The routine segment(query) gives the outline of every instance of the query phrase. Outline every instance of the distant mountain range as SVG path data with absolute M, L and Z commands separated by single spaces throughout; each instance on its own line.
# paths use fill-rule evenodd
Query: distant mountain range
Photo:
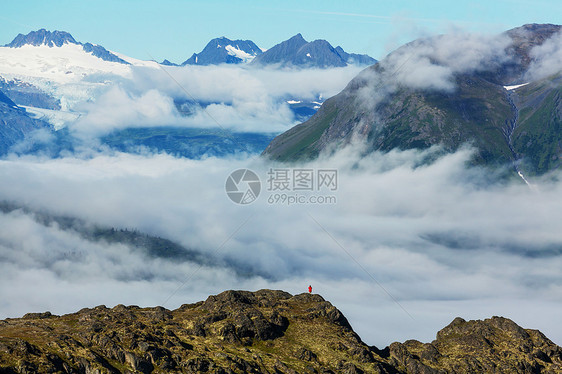
M 316 40 L 308 43 L 299 33 L 288 40 L 276 45 L 262 54 L 258 55 L 252 62 L 252 64 L 261 65 L 278 65 L 282 67 L 311 67 L 318 68 L 343 67 L 351 64 L 360 65 L 371 65 L 376 63 L 376 60 L 366 55 L 351 54 L 347 53 L 339 46 L 335 48 L 328 42 L 324 40 Z
M 326 68 L 333 67 L 340 67 L 350 65 L 370 65 L 376 63 L 376 60 L 366 55 L 347 53 L 339 46 L 334 48 L 326 40 L 316 40 L 312 42 L 307 42 L 300 33 L 288 40 L 280 43 L 265 52 L 251 40 L 231 40 L 225 37 L 216 38 L 211 40 L 200 53 L 195 53 L 180 65 L 198 65 L 205 66 L 209 65 L 251 63 L 259 65 L 268 65 L 272 64 L 281 66 Z M 36 31 L 32 31 L 27 34 L 18 34 L 13 41 L 4 46 L 11 48 L 20 48 L 27 45 L 34 46 L 61 47 L 68 44 L 72 44 L 82 46 L 83 50 L 105 61 L 115 62 L 127 65 L 131 63 L 109 51 L 100 45 L 89 43 L 83 43 L 76 41 L 70 33 L 63 31 L 49 31 L 44 28 Z M 160 63 L 166 66 L 181 66 L 166 59 Z
M 7 123 L 0 131 L 0 156 L 14 150 L 13 146 L 32 134 L 38 128 L 54 128 L 54 143 L 29 145 L 17 151 L 45 153 L 55 157 L 62 152 L 72 151 L 77 145 L 69 131 L 60 131 L 64 126 L 80 117 L 81 113 L 73 112 L 76 105 L 85 101 L 94 101 L 98 95 L 115 82 L 132 76 L 132 68 L 140 66 L 158 69 L 158 64 L 153 61 L 141 61 L 107 50 L 98 44 L 78 42 L 69 32 L 40 30 L 18 35 L 12 42 L 0 47 L 0 93 L 5 100 L 0 104 L 5 108 L 0 114 L 0 123 Z M 160 127 L 156 128 L 131 128 L 107 134 L 100 139 L 102 143 L 120 151 L 135 153 L 147 149 L 159 152 L 165 152 L 181 157 L 198 158 L 204 156 L 222 156 L 238 153 L 260 153 L 276 134 L 228 131 L 221 129 L 207 129 Z M 212 40 L 200 54 L 196 54 L 184 63 L 202 65 L 225 63 L 247 63 L 263 51 L 251 41 L 231 40 L 223 37 Z M 302 121 L 314 114 L 321 104 L 321 99 L 283 97 L 278 99 L 289 107 L 297 120 Z M 179 115 L 189 116 L 213 103 L 196 102 L 173 97 Z M 170 61 L 166 60 L 161 65 L 174 66 Z
M 0 48 L 0 125 L 0 155 L 4 155 L 16 145 L 39 129 L 53 130 L 53 125 L 45 115 L 36 115 L 42 111 L 51 113 L 55 118 L 58 114 L 75 117 L 79 115 L 61 111 L 68 100 L 64 98 L 65 103 L 61 103 L 61 98 L 57 93 L 57 87 L 69 83 L 72 89 L 65 88 L 65 93 L 83 98 L 89 87 L 97 87 L 91 83 L 84 83 L 86 92 L 81 92 L 77 84 L 90 74 L 105 74 L 115 71 L 116 65 L 125 72 L 131 64 L 99 45 L 79 42 L 69 33 L 62 31 L 49 31 L 42 29 L 27 34 L 20 34 L 10 43 Z
M 200 53 L 194 53 L 189 59 L 182 63 L 182 65 L 214 65 L 223 63 L 232 64 L 246 63 L 249 62 L 263 52 L 255 43 L 250 40 L 231 40 L 224 37 L 218 38 L 212 39 Z
M 195 53 L 180 65 L 209 65 L 250 63 L 254 65 L 272 65 L 283 67 L 326 68 L 335 67 L 341 67 L 351 65 L 373 65 L 377 60 L 365 55 L 347 53 L 339 46 L 335 48 L 328 42 L 324 40 L 316 40 L 308 43 L 299 33 L 288 40 L 280 43 L 269 49 L 264 51 L 253 42 L 249 40 L 231 40 L 224 37 L 212 39 L 200 53 Z M 175 65 L 167 60 L 163 60 L 162 65 Z
M 437 50 L 443 36 L 415 41 L 400 48 L 378 64 L 370 67 L 358 76 L 339 94 L 327 100 L 316 114 L 307 121 L 276 137 L 264 152 L 265 156 L 277 160 L 313 159 L 321 152 L 337 145 L 343 146 L 358 138 L 366 142 L 368 150 L 385 152 L 394 149 L 422 149 L 441 144 L 446 151 L 454 151 L 467 142 L 477 148 L 475 163 L 489 165 L 513 165 L 516 171 L 528 174 L 542 174 L 559 167 L 562 154 L 562 103 L 562 76 L 558 74 L 534 81 L 526 74 L 532 63 L 536 63 L 536 55 L 532 51 L 560 32 L 561 27 L 556 25 L 538 25 L 532 24 L 511 30 L 499 36 L 507 41 L 503 57 L 491 57 L 482 63 L 482 67 L 467 68 L 452 75 L 452 89 L 417 88 L 403 84 L 396 85 L 397 74 L 402 74 L 392 62 L 399 56 L 415 56 L 420 61 L 438 61 L 439 57 L 430 53 Z M 457 61 L 473 52 L 468 50 L 452 57 Z M 419 75 L 431 85 L 436 77 Z M 424 60 L 415 53 L 428 53 Z M 433 62 L 435 67 L 446 66 Z
M 5 45 L 5 47 L 16 48 L 20 48 L 26 45 L 37 46 L 43 45 L 49 47 L 61 47 L 66 44 L 70 44 L 81 45 L 85 51 L 105 61 L 116 62 L 124 64 L 128 64 L 130 63 L 120 58 L 99 45 L 88 43 L 81 43 L 76 41 L 69 32 L 59 31 L 48 31 L 44 29 L 41 29 L 37 31 L 33 31 L 25 35 L 19 33 L 11 43 Z

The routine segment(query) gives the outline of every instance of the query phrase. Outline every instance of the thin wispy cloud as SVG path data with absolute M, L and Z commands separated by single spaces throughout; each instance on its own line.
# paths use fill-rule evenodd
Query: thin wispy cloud
M 363 67 L 352 66 L 328 69 L 278 70 L 269 68 L 255 69 L 233 66 L 208 66 L 166 67 L 165 70 L 146 67 L 136 67 L 132 69 L 132 78 L 119 80 L 119 84 L 109 86 L 93 101 L 77 104 L 74 109 L 84 114 L 75 122 L 68 125 L 71 131 L 81 138 L 91 138 L 129 127 L 154 127 L 169 126 L 195 128 L 220 128 L 242 132 L 272 133 L 285 131 L 298 122 L 286 101 L 291 100 L 319 100 L 319 95 L 329 97 L 338 93 Z M 187 116 L 181 115 L 174 104 L 174 100 L 194 102 L 193 113 Z M 204 102 L 207 106 L 198 106 L 196 102 Z
M 375 21 L 374 23 L 392 24 L 398 21 L 406 21 L 422 23 L 464 23 L 464 21 L 445 19 L 414 17 L 400 14 L 396 14 L 391 16 L 383 15 L 359 13 L 314 10 L 294 9 L 285 9 L 285 11 L 309 14 L 324 15 L 337 16 L 349 18 L 369 19 Z

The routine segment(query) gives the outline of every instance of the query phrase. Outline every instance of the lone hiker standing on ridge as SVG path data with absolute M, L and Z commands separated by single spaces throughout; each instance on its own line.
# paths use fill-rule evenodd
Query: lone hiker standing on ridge
M 308 292 L 311 293 L 312 291 L 312 287 L 310 284 L 308 287 Z

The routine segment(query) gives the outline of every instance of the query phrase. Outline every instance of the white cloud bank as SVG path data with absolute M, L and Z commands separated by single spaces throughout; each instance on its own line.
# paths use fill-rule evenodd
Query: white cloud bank
M 82 117 L 70 125 L 71 131 L 82 138 L 102 135 L 112 131 L 130 127 L 174 126 L 179 127 L 219 127 L 241 132 L 282 132 L 296 124 L 296 120 L 286 101 L 293 99 L 317 100 L 319 94 L 327 98 L 338 93 L 362 69 L 352 66 L 343 68 L 292 70 L 261 69 L 236 66 L 221 65 L 207 66 L 163 67 L 159 69 L 152 67 L 134 67 L 132 78 L 127 80 L 121 80 L 93 101 L 76 106 L 77 110 L 83 113 Z M 204 110 L 200 108 L 189 116 L 181 116 L 174 106 L 174 99 L 196 101 L 210 104 Z
M 510 60 L 505 50 L 511 44 L 511 39 L 506 34 L 496 35 L 475 34 L 458 31 L 450 34 L 418 39 L 403 46 L 391 53 L 384 59 L 379 62 L 380 66 L 384 71 L 385 88 L 389 90 L 388 85 L 395 88 L 401 85 L 415 89 L 430 89 L 446 91 L 451 91 L 455 89 L 454 76 L 456 74 L 490 69 Z M 375 80 L 375 84 L 379 83 Z
M 246 158 L 190 160 L 163 155 L 98 154 L 86 159 L 69 157 L 51 160 L 32 157 L 0 159 L 0 199 L 112 227 L 131 228 L 170 239 L 228 262 L 232 267 L 197 267 L 190 263 L 151 258 L 127 246 L 94 243 L 55 225 L 45 227 L 20 210 L 0 216 L 0 317 L 15 317 L 31 311 L 73 312 L 85 306 L 127 304 L 178 306 L 227 289 L 281 288 L 293 293 L 303 292 L 309 284 L 342 310 L 366 342 L 383 346 L 395 340 L 415 338 L 430 342 L 436 331 L 456 317 L 485 318 L 495 314 L 508 316 L 524 327 L 538 328 L 560 345 L 562 341 L 562 327 L 557 323 L 562 299 L 562 236 L 558 227 L 562 219 L 562 182 L 535 181 L 539 190 L 532 190 L 522 183 L 488 185 L 486 171 L 464 167 L 471 154 L 467 149 L 442 157 L 429 166 L 419 166 L 429 151 L 392 152 L 360 158 L 357 145 L 304 166 L 339 169 L 339 186 L 335 205 L 272 206 L 267 203 L 267 192 L 254 204 L 242 207 L 229 202 L 223 188 L 229 172 L 245 166 L 257 171 L 264 183 L 270 166 L 266 161 Z M 84 108 L 85 114 L 71 129 L 80 135 L 93 136 L 129 126 L 194 126 L 215 125 L 205 112 L 189 119 L 175 114 L 171 97 L 185 96 L 216 103 L 206 109 L 223 127 L 259 131 L 279 131 L 293 124 L 287 106 L 277 104 L 277 98 L 312 98 L 321 91 L 326 98 L 340 91 L 358 71 L 351 69 L 290 72 L 222 66 L 136 70 L 133 79 L 121 83 Z M 388 90 L 402 84 L 415 88 L 451 90 L 453 73 L 482 69 L 507 58 L 503 53 L 506 39 L 452 35 L 435 38 L 436 43 L 420 40 L 393 53 L 382 64 L 394 78 Z M 410 314 L 413 320 L 368 276 L 374 276 Z M 368 275 L 339 247 L 338 242 L 368 271 Z M 249 273 L 247 277 L 236 276 L 232 268 Z M 368 94 L 380 89 L 375 78 Z
M 465 150 L 443 157 L 429 166 L 417 166 L 428 152 L 406 151 L 358 158 L 359 145 L 305 166 L 338 168 L 337 205 L 280 206 L 267 204 L 267 191 L 251 206 L 237 206 L 228 199 L 223 189 L 227 175 L 234 170 L 246 166 L 258 172 L 264 185 L 270 164 L 260 159 L 208 159 L 196 161 L 167 156 L 101 155 L 87 159 L 66 158 L 53 160 L 25 157 L 0 161 L 0 195 L 3 199 L 108 226 L 131 228 L 170 239 L 228 262 L 231 268 L 203 267 L 199 272 L 194 264 L 149 257 L 126 246 L 94 243 L 54 225 L 46 228 L 21 211 L 0 215 L 0 317 L 14 317 L 30 311 L 72 312 L 85 306 L 127 304 L 178 306 L 229 289 L 281 288 L 293 293 L 304 292 L 308 284 L 344 311 L 359 334 L 369 343 L 383 346 L 395 340 L 414 338 L 431 341 L 435 332 L 456 317 L 479 318 L 502 314 L 529 328 L 538 328 L 557 343 L 562 342 L 562 331 L 556 319 L 562 297 L 562 236 L 558 228 L 562 217 L 562 182 L 534 181 L 541 187 L 535 192 L 522 183 L 487 186 L 485 170 L 464 168 L 470 152 Z M 327 231 L 395 297 L 414 319 L 402 311 L 323 230 Z M 245 278 L 235 275 L 233 267 L 249 273 Z
M 542 45 L 534 47 L 531 51 L 530 56 L 532 60 L 526 76 L 527 81 L 539 80 L 561 72 L 562 70 L 562 33 L 557 33 L 543 43 Z

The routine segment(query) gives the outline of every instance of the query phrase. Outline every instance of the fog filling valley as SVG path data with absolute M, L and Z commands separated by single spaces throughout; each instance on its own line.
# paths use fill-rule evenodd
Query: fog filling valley
M 130 304 L 174 308 L 229 289 L 282 289 L 293 294 L 305 292 L 308 285 L 341 310 L 364 341 L 382 348 L 392 342 L 415 338 L 425 342 L 433 340 L 436 332 L 458 316 L 471 320 L 503 315 L 522 326 L 539 329 L 556 343 L 562 344 L 562 327 L 558 322 L 562 295 L 562 198 L 562 182 L 559 174 L 533 179 L 531 188 L 518 179 L 493 183 L 490 169 L 466 166 L 475 151 L 468 146 L 454 153 L 443 155 L 438 148 L 365 154 L 360 140 L 314 161 L 288 165 L 275 163 L 251 154 L 193 160 L 160 153 L 129 154 L 102 149 L 53 159 L 36 155 L 10 155 L 0 160 L 0 200 L 23 207 L 0 213 L 0 318 L 18 317 L 28 312 L 49 311 L 59 315 L 98 305 Z M 209 116 L 226 128 L 247 131 L 281 132 L 296 124 L 287 106 L 276 102 L 275 97 L 313 97 L 318 91 L 334 96 L 360 71 L 356 68 L 290 71 L 247 70 L 222 66 L 205 68 L 172 68 L 176 83 L 162 71 L 134 70 L 134 76 L 106 90 L 95 102 L 83 103 L 84 116 L 68 127 L 84 139 L 94 139 L 102 133 L 131 126 L 209 126 Z M 503 36 L 495 39 L 442 37 L 440 43 L 413 45 L 417 53 L 392 55 L 387 64 L 417 66 L 398 71 L 396 81 L 417 88 L 452 90 L 452 75 L 489 60 L 504 61 L 507 57 L 498 52 L 506 45 Z M 335 204 L 270 204 L 267 180 L 270 168 L 335 169 L 339 176 Z M 186 260 L 150 255 L 130 245 L 91 240 L 72 228 L 36 218 L 41 211 L 54 216 L 78 218 L 89 225 L 129 230 L 165 238 L 201 254 L 209 260 L 202 264 Z M 256 202 L 248 205 L 234 205 L 225 192 L 225 181 L 233 170 L 248 168 L 260 176 L 262 191 Z M 186 90 L 200 100 L 220 102 L 187 119 L 174 112 L 172 99 Z M 535 53 L 545 55 L 544 64 L 559 64 L 559 50 L 547 43 Z M 475 53 L 460 60 L 456 49 Z M 374 83 L 368 90 L 380 89 L 375 78 Z
M 0 162 L 1 175 L 12 183 L 2 183 L 0 194 L 9 201 L 105 226 L 133 229 L 168 239 L 228 263 L 229 267 L 217 267 L 148 256 L 130 247 L 86 240 L 76 232 L 38 223 L 33 214 L 18 210 L 0 215 L 2 234 L 0 241 L 2 300 L 0 311 L 2 317 L 16 317 L 30 311 L 72 312 L 85 306 L 126 304 L 157 305 L 173 308 L 228 289 L 283 289 L 293 293 L 304 292 L 308 284 L 343 311 L 359 334 L 370 344 L 384 345 L 407 337 L 430 341 L 436 331 L 456 316 L 479 318 L 502 314 L 525 326 L 539 329 L 559 343 L 562 337 L 562 329 L 554 322 L 562 296 L 562 238 L 558 227 L 562 217 L 561 182 L 537 181 L 536 191 L 522 183 L 485 187 L 485 170 L 466 170 L 464 164 L 471 152 L 467 150 L 443 157 L 431 165 L 418 166 L 424 152 L 393 152 L 360 159 L 356 147 L 301 167 L 338 169 L 337 204 L 285 206 L 267 203 L 267 190 L 250 206 L 232 204 L 224 192 L 225 178 L 236 168 L 251 168 L 265 182 L 270 164 L 256 158 L 188 160 L 163 155 L 139 156 L 125 154 L 103 155 L 87 159 L 67 158 L 62 159 L 16 158 Z M 353 261 L 339 245 L 364 267 L 368 274 Z

